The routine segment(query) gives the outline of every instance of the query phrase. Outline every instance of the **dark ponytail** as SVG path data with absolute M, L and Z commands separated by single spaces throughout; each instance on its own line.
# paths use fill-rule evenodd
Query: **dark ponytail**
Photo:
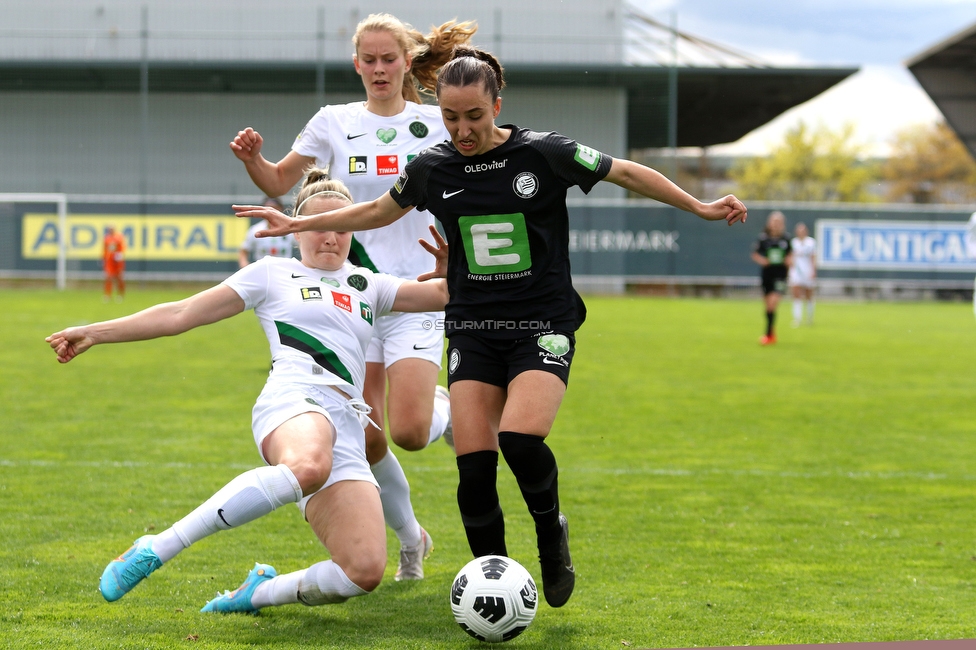
M 498 60 L 490 53 L 470 46 L 460 45 L 455 47 L 450 61 L 439 71 L 436 88 L 438 96 L 442 87 L 462 87 L 470 85 L 481 84 L 493 102 L 498 98 L 501 90 L 505 85 L 502 67 Z

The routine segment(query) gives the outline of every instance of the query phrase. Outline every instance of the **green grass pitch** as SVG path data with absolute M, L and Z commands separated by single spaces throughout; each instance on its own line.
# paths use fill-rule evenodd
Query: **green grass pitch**
M 569 392 L 549 441 L 559 459 L 562 508 L 569 516 L 578 581 L 572 601 L 559 611 L 542 604 L 533 626 L 508 646 L 522 649 L 716 646 L 974 638 L 976 634 L 976 329 L 971 306 L 960 303 L 820 303 L 815 327 L 790 330 L 788 301 L 780 308 L 780 344 L 758 347 L 763 321 L 761 301 L 622 298 L 588 298 L 589 319 L 580 332 Z M 104 603 L 96 587 L 103 566 L 145 531 L 161 531 L 239 473 L 260 463 L 250 435 L 250 409 L 269 368 L 267 348 L 255 318 L 248 314 L 174 338 L 97 348 L 61 367 L 42 339 L 63 326 L 115 317 L 186 293 L 133 290 L 125 304 L 102 304 L 98 292 L 0 290 L 3 316 L 0 365 L 0 646 L 12 648 L 481 648 L 453 622 L 447 598 L 453 575 L 470 559 L 455 503 L 456 467 L 445 444 L 417 453 L 397 452 L 409 478 L 417 515 L 437 544 L 422 583 L 394 583 L 397 544 L 391 534 L 387 578 L 373 594 L 338 606 L 273 608 L 254 617 L 203 615 L 197 611 L 217 590 L 235 588 L 256 560 L 289 572 L 325 558 L 325 552 L 292 506 L 243 527 L 214 535 L 181 554 L 119 602 Z M 511 554 L 539 578 L 529 519 L 510 473 L 503 466 L 499 480 Z

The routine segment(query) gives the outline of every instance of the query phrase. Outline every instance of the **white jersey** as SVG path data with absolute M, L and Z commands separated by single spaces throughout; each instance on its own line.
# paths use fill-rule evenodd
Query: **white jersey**
M 348 104 L 324 106 L 309 122 L 295 140 L 292 149 L 303 156 L 314 157 L 318 166 L 329 169 L 330 176 L 345 183 L 356 202 L 374 200 L 389 191 L 408 162 L 422 150 L 449 138 L 438 107 L 407 102 L 404 110 L 398 115 L 383 118 L 366 110 L 364 101 Z M 429 212 L 413 210 L 394 223 L 379 229 L 355 233 L 349 260 L 368 268 L 411 280 L 435 267 L 433 258 L 417 243 L 418 239 L 432 240 L 428 228 L 434 221 Z
M 247 309 L 254 310 L 269 341 L 273 363 L 269 380 L 338 387 L 352 397 L 361 399 L 365 372 L 365 351 L 372 335 L 374 318 L 391 310 L 398 290 L 403 280 L 346 263 L 340 270 L 330 271 L 309 268 L 296 259 L 267 257 L 240 270 L 223 282 L 241 296 Z
M 790 281 L 800 281 L 813 279 L 814 275 L 816 252 L 816 240 L 809 236 L 804 238 L 794 237 L 791 241 L 792 266 L 790 270 Z
M 267 229 L 268 225 L 264 219 L 249 228 L 244 241 L 241 246 L 241 250 L 247 251 L 251 261 L 256 261 L 269 256 L 291 258 L 297 250 L 297 243 L 292 234 L 278 237 L 256 238 L 256 232 Z

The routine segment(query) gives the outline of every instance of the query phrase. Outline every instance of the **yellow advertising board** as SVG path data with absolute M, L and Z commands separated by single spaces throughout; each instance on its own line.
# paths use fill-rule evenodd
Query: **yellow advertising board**
M 201 261 L 234 260 L 250 225 L 248 220 L 231 216 L 209 215 L 136 215 L 70 214 L 67 220 L 67 256 L 72 259 L 101 259 L 105 228 L 112 225 L 126 240 L 126 259 L 131 260 L 162 261 Z M 25 214 L 22 223 L 22 258 L 27 259 L 57 259 L 59 244 L 58 218 L 56 214 Z

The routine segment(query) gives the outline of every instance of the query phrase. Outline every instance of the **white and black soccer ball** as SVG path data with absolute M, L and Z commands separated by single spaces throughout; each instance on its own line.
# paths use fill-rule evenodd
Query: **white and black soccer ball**
M 453 582 L 450 596 L 452 610 L 456 621 L 470 635 L 482 641 L 493 643 L 507 641 L 521 634 L 533 620 L 537 609 L 538 591 L 535 582 L 527 570 L 515 560 L 504 556 L 488 555 L 473 560 L 460 570 Z

